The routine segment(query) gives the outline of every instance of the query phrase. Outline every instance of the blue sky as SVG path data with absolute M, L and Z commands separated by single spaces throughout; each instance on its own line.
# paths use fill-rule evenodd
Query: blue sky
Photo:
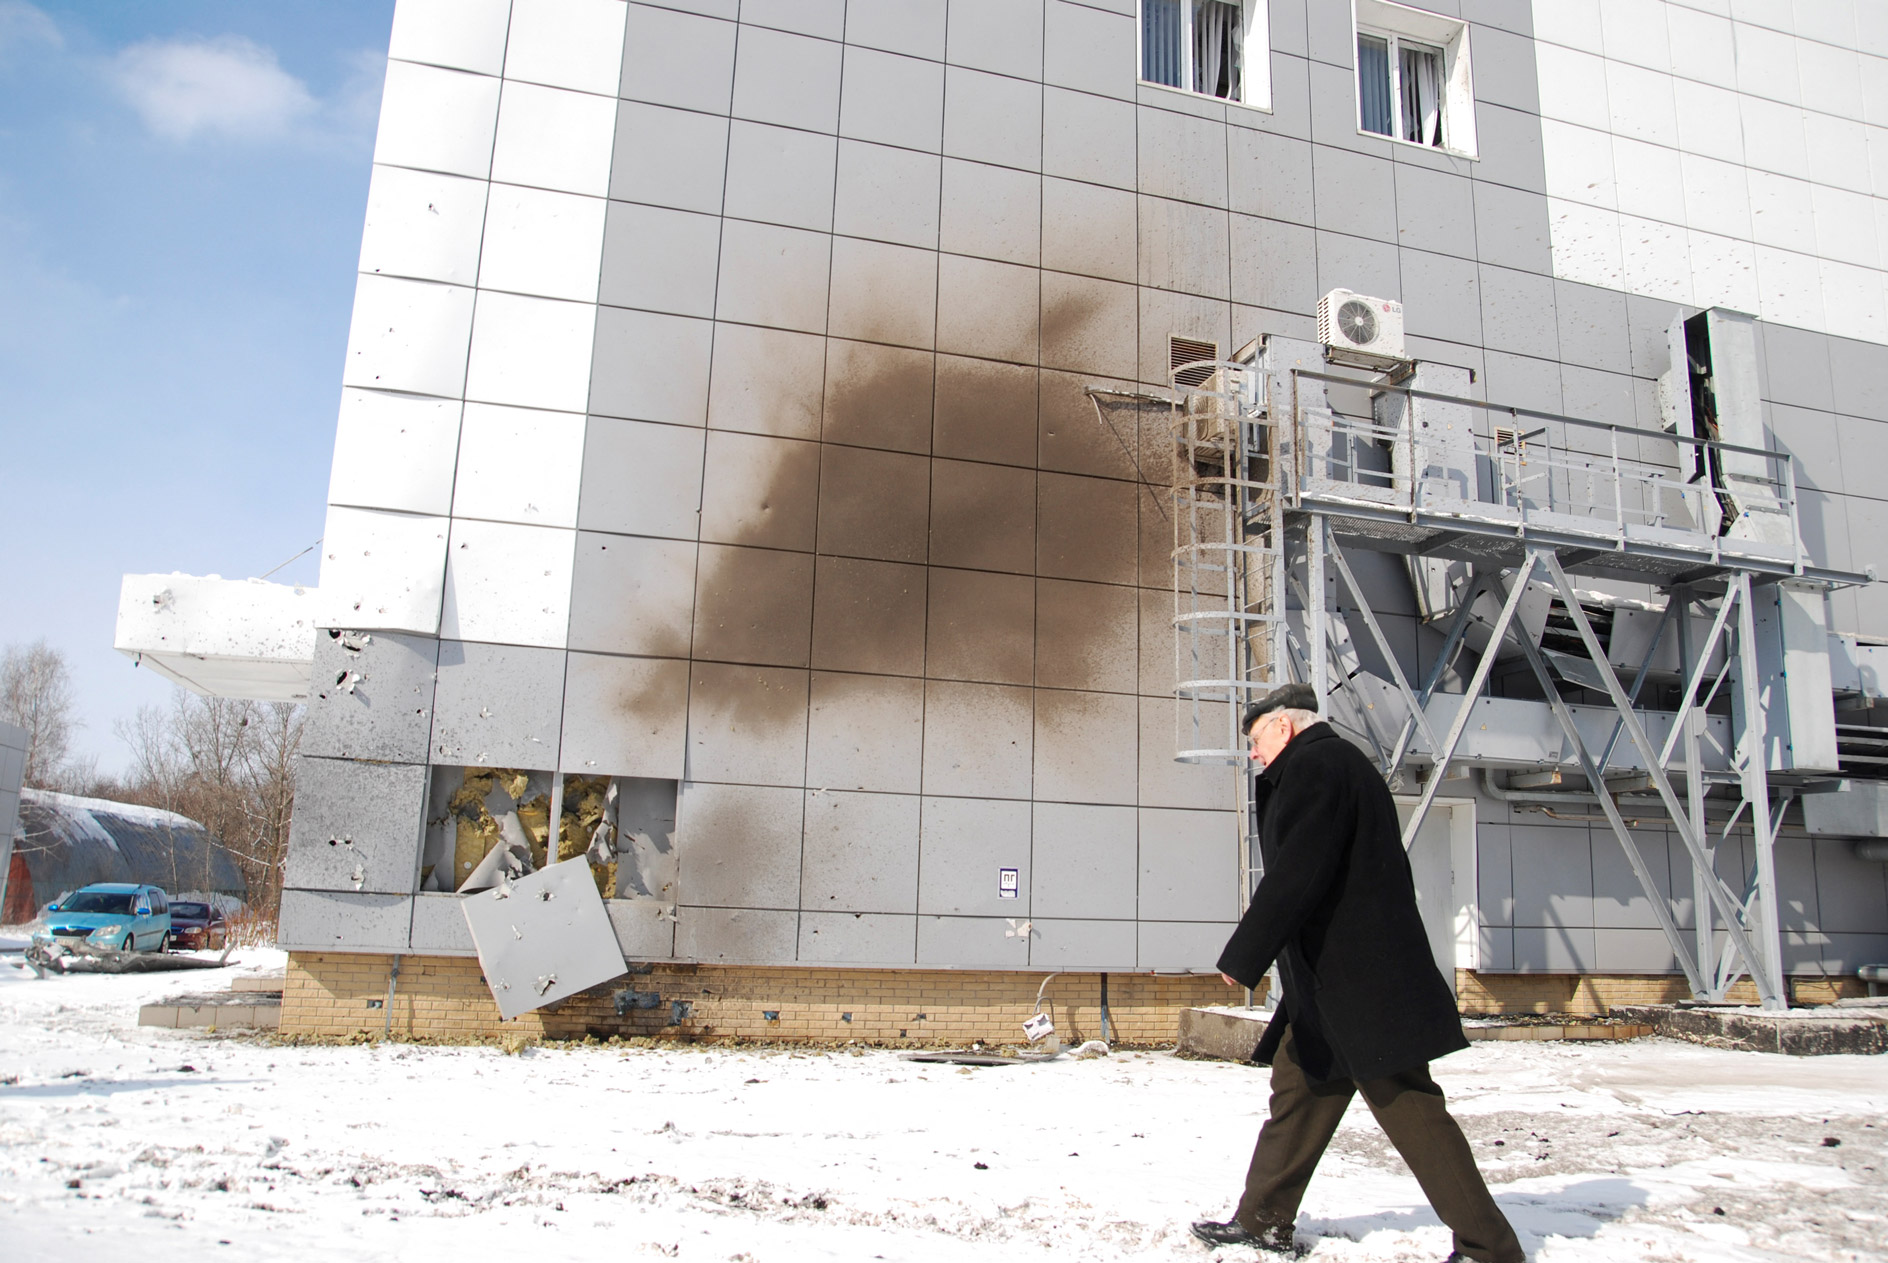
M 259 575 L 313 542 L 322 531 L 330 454 L 393 0 L 330 0 L 299 4 L 195 0 L 128 0 L 67 4 L 0 0 L 0 577 L 0 644 L 46 638 L 72 662 L 83 724 L 74 746 L 116 772 L 126 755 L 112 724 L 145 703 L 166 701 L 171 686 L 111 650 L 119 578 L 129 572 Z M 312 553 L 275 577 L 313 583 L 318 571 Z

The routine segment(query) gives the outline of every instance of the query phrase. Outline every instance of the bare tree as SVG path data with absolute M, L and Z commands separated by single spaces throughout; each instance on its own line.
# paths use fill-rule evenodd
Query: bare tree
M 29 645 L 8 645 L 0 656 L 0 718 L 26 729 L 29 741 L 23 782 L 31 787 L 59 789 L 69 759 L 72 733 L 78 722 L 73 718 L 74 702 L 70 671 L 64 655 L 41 638 Z

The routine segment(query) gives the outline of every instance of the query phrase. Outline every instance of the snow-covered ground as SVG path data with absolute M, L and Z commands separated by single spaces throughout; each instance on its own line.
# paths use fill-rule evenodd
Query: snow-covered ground
M 1207 1251 L 1186 1234 L 1189 1219 L 1227 1214 L 1266 1104 L 1265 1070 L 1144 1053 L 975 1070 L 907 1062 L 896 1053 L 547 1046 L 513 1057 L 494 1047 L 304 1047 L 135 1026 L 138 1004 L 227 974 L 38 979 L 0 963 L 0 1257 L 10 1263 L 100 1257 L 503 1260 L 672 1258 L 737 1261 L 1006 1258 L 1246 1260 L 1250 1250 Z M 1621 1046 L 1482 1044 L 1435 1067 L 1502 1203 L 1532 1255 L 1544 1262 L 1661 1260 L 1881 1260 L 1888 1252 L 1888 1057 L 1794 1059 L 1647 1041 Z M 1449 1239 L 1359 1104 L 1312 1184 L 1298 1228 L 1315 1261 L 1442 1260 Z M 280 967 L 280 954 L 249 951 L 241 969 Z

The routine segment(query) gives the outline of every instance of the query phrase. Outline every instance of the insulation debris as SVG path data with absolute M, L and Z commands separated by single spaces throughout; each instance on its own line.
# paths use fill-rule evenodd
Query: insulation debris
M 553 774 L 513 768 L 464 768 L 461 783 L 441 802 L 437 791 L 420 889 L 466 893 L 489 888 L 568 859 L 583 857 L 588 861 L 601 896 L 613 897 L 617 883 L 616 818 L 617 788 L 607 776 L 569 776 L 564 779 L 563 811 L 559 822 L 557 856 L 550 856 Z

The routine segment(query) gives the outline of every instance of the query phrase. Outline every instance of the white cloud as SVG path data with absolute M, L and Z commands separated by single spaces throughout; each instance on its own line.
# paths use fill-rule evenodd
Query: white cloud
M 40 9 L 21 0 L 0 0 L 0 54 L 36 44 L 57 48 L 63 46 L 63 37 L 53 19 Z
M 224 36 L 209 40 L 148 40 L 121 51 L 111 64 L 114 85 L 155 135 L 180 142 L 206 132 L 242 139 L 268 139 L 281 136 L 317 110 L 317 102 L 302 81 L 282 69 L 273 51 L 240 36 Z

